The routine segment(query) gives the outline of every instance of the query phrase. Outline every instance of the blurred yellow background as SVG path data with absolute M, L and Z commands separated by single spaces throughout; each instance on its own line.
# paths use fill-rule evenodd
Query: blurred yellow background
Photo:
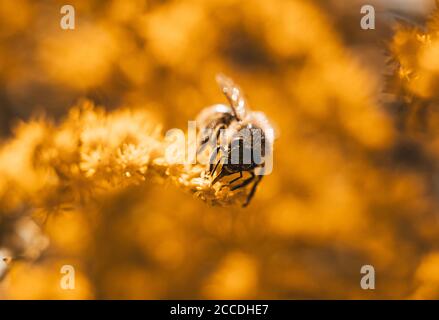
M 372 32 L 359 29 L 360 9 L 351 4 L 353 19 L 340 20 L 346 13 L 339 1 L 266 0 L 104 1 L 70 1 L 76 12 L 76 30 L 62 30 L 59 25 L 61 1 L 0 1 L 0 121 L 3 140 L 0 159 L 0 248 L 10 245 L 24 257 L 11 262 L 9 272 L 0 284 L 0 297 L 6 299 L 71 299 L 254 298 L 277 299 L 320 298 L 439 298 L 439 248 L 437 170 L 438 152 L 430 152 L 423 139 L 411 141 L 398 126 L 398 115 L 386 109 L 381 97 L 384 55 L 361 53 L 348 35 Z M 280 136 L 275 144 L 273 173 L 263 179 L 251 204 L 247 208 L 210 206 L 173 186 L 147 181 L 83 198 L 57 189 L 51 202 L 44 196 L 46 175 L 35 169 L 34 154 L 30 151 L 53 123 L 58 123 L 80 99 L 86 98 L 110 111 L 124 108 L 149 115 L 151 121 L 166 130 L 174 127 L 184 129 L 206 105 L 225 102 L 213 79 L 219 71 L 229 75 L 243 88 L 253 109 L 263 111 L 275 125 Z M 376 291 L 365 291 L 360 288 L 361 265 L 374 265 L 377 275 Z M 76 290 L 60 289 L 60 267 L 66 263 L 76 269 Z M 375 36 L 364 35 L 365 46 L 379 41 L 382 30 L 377 29 Z M 28 240 L 18 246 L 16 232 Z M 31 121 L 34 117 L 53 120 Z M 36 222 L 22 220 L 29 216 Z

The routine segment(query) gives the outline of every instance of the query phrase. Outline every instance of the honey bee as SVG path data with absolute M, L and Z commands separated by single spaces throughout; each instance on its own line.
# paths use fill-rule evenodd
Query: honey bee
M 217 104 L 206 108 L 199 114 L 196 120 L 199 129 L 197 154 L 201 153 L 207 146 L 211 145 L 211 151 L 209 157 L 209 164 L 205 174 L 212 179 L 212 186 L 221 180 L 222 187 L 228 187 L 232 191 L 252 185 L 243 206 L 246 207 L 250 202 L 264 174 L 268 174 L 267 165 L 268 156 L 271 156 L 274 139 L 274 131 L 264 113 L 251 111 L 241 89 L 229 78 L 219 73 L 216 78 L 217 82 L 230 105 Z M 237 175 L 232 179 L 224 179 L 233 175 Z

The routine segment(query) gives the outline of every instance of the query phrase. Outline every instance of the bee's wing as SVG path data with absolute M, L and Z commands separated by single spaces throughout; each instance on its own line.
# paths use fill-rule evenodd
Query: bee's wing
M 234 83 L 232 79 L 229 78 L 222 74 L 218 74 L 216 77 L 216 80 L 220 87 L 223 93 L 229 101 L 230 104 L 233 110 L 234 114 L 238 120 L 242 120 L 246 118 L 247 114 L 249 113 L 248 104 L 241 89 Z

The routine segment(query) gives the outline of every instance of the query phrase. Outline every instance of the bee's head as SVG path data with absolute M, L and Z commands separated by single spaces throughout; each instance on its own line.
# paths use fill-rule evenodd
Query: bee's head
M 198 140 L 198 152 L 200 152 L 204 149 L 206 145 L 216 145 L 220 134 L 220 130 L 226 129 L 230 124 L 236 120 L 233 111 L 230 107 L 223 105 L 219 104 L 203 109 L 197 117 L 196 122 L 198 133 L 197 142 Z

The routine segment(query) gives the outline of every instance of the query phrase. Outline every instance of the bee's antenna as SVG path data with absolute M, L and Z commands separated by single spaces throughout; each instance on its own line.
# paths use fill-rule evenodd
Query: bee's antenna
M 233 110 L 234 115 L 238 120 L 242 120 L 245 118 L 247 111 L 247 103 L 243 95 L 242 91 L 233 81 L 233 80 L 221 73 L 216 75 L 216 80 L 220 87 L 223 93 L 228 100 Z

